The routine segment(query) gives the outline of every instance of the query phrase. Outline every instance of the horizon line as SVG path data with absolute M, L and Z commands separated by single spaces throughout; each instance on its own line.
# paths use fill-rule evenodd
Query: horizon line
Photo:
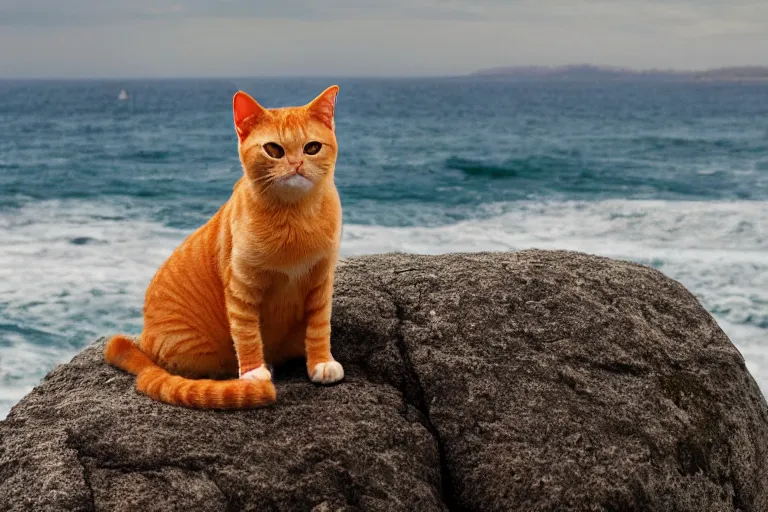
M 331 75 L 254 75 L 250 76 L 240 75 L 159 75 L 155 76 L 137 75 L 113 76 L 0 76 L 0 81 L 92 81 L 99 80 L 104 81 L 137 80 L 147 81 L 152 80 L 272 80 L 295 79 L 303 80 L 308 79 L 388 79 L 424 79 L 447 78 L 459 78 L 472 77 L 471 73 L 465 74 L 454 74 L 414 75 L 400 74 L 384 75 L 345 74 Z
M 155 76 L 139 75 L 111 76 L 37 76 L 33 75 L 23 76 L 0 76 L 0 81 L 104 81 L 137 80 L 147 81 L 154 80 L 259 80 L 302 79 L 434 79 L 477 78 L 479 73 L 496 70 L 522 70 L 529 69 L 552 70 L 575 68 L 590 68 L 639 74 L 654 72 L 658 73 L 683 74 L 705 73 L 715 71 L 741 69 L 759 69 L 768 70 L 768 64 L 736 64 L 702 68 L 678 68 L 670 67 L 664 68 L 636 67 L 608 64 L 594 64 L 583 62 L 579 63 L 547 65 L 541 64 L 499 65 L 481 68 L 460 74 L 428 74 L 424 75 L 408 74 L 393 74 L 389 75 L 371 74 L 354 74 L 304 75 L 278 74 L 245 76 L 241 75 L 159 75 Z

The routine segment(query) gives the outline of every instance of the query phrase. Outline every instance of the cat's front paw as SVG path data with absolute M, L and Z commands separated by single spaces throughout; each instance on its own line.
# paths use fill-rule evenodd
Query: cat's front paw
M 255 369 L 249 371 L 241 375 L 240 378 L 244 380 L 261 381 L 271 381 L 272 376 L 270 371 L 265 364 Z
M 316 364 L 309 374 L 311 381 L 316 383 L 327 384 L 338 382 L 344 378 L 344 370 L 341 364 L 336 361 L 331 361 L 327 362 Z

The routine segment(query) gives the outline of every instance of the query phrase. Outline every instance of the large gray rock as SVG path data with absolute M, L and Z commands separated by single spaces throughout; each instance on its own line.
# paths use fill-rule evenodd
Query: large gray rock
M 0 510 L 183 510 L 411 511 L 416 510 L 768 512 L 768 407 L 738 352 L 710 316 L 684 287 L 651 268 L 574 253 L 530 251 L 515 253 L 449 255 L 437 257 L 390 255 L 350 259 L 339 265 L 333 321 L 333 350 L 348 372 L 345 382 L 325 389 L 308 383 L 300 363 L 277 372 L 278 404 L 266 409 L 235 412 L 195 411 L 156 403 L 134 391 L 134 378 L 103 364 L 102 340 L 50 374 L 0 422 Z

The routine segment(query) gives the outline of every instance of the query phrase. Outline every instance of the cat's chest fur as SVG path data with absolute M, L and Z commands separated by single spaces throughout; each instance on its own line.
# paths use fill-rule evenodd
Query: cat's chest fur
M 304 230 L 278 228 L 266 234 L 242 229 L 233 235 L 232 264 L 244 272 L 255 277 L 264 277 L 271 276 L 273 281 L 284 281 L 289 285 L 294 285 L 303 280 L 322 261 L 327 258 L 334 258 L 337 248 L 336 238 L 333 233 L 326 234 L 316 232 L 312 233 Z M 281 276 L 286 279 L 275 278 Z

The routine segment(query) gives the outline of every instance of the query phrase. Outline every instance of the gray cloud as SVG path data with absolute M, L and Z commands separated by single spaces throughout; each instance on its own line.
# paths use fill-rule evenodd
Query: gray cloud
M 728 17 L 735 13 L 747 18 L 756 11 L 765 13 L 765 2 L 750 0 L 724 2 L 712 0 L 443 0 L 326 0 L 321 3 L 310 0 L 283 0 L 271 2 L 256 2 L 252 0 L 51 0 L 0 0 L 0 23 L 8 25 L 33 24 L 86 24 L 155 19 L 174 19 L 194 17 L 257 18 L 309 20 L 393 19 L 450 20 L 481 20 L 536 21 L 561 19 L 569 17 L 592 16 L 606 17 L 620 13 L 626 16 L 648 16 L 657 20 L 678 20 L 692 16 L 715 17 Z
M 0 48 L 9 49 L 0 53 L 0 72 L 5 76 L 136 76 L 351 75 L 416 75 L 461 74 L 478 68 L 505 65 L 589 63 L 649 67 L 699 68 L 726 65 L 768 64 L 768 1 L 662 0 L 395 0 L 388 2 L 369 0 L 282 0 L 278 2 L 181 0 L 0 0 Z
M 282 0 L 278 2 L 256 2 L 245 0 L 140 0 L 131 2 L 111 0 L 69 0 L 65 2 L 54 0 L 0 0 L 0 24 L 9 25 L 88 25 L 143 20 L 197 18 L 236 18 L 282 19 L 327 21 L 331 20 L 372 19 L 470 20 L 488 19 L 484 13 L 485 7 L 466 2 L 447 2 L 440 0 L 400 0 L 386 3 L 374 0 L 329 0 L 322 3 L 306 0 Z

